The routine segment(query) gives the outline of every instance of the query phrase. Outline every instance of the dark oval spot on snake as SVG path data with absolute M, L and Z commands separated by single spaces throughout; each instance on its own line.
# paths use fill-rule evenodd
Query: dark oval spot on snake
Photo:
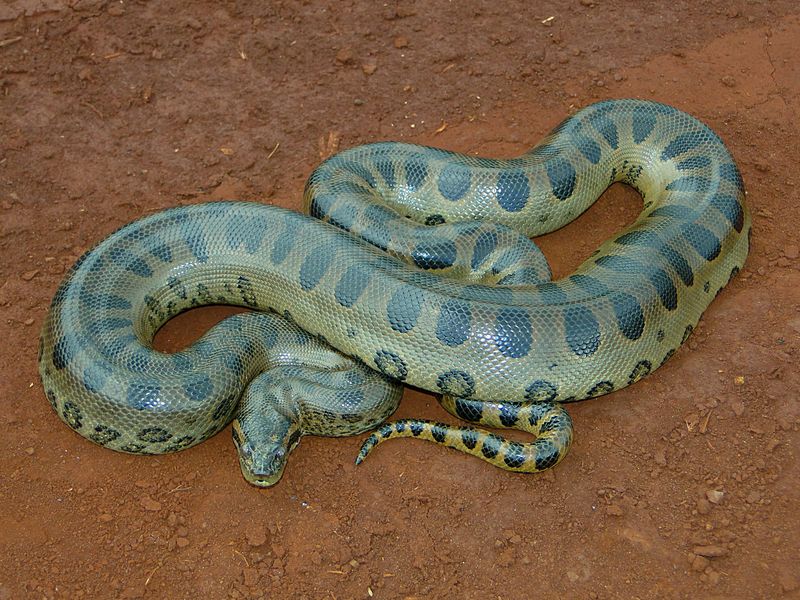
M 471 261 L 471 269 L 476 270 L 495 249 L 497 244 L 497 235 L 492 231 L 487 231 L 479 234 L 474 243 L 473 250 L 473 255 Z
M 304 260 L 300 267 L 299 278 L 301 287 L 306 291 L 313 290 L 326 273 L 336 252 L 321 248 L 317 248 L 311 250 Z
M 718 256 L 721 251 L 721 243 L 714 233 L 703 226 L 696 223 L 689 223 L 684 226 L 682 230 L 683 235 L 700 255 L 708 261 L 712 261 Z
M 469 303 L 458 300 L 447 300 L 441 306 L 436 328 L 436 336 L 442 343 L 448 346 L 453 347 L 460 345 L 468 339 L 470 330 L 470 322 L 471 316 Z
M 440 173 L 438 179 L 438 189 L 441 195 L 446 199 L 450 201 L 457 201 L 461 199 L 469 189 L 471 184 L 471 172 L 469 168 L 461 165 L 453 164 L 444 167 Z
M 371 276 L 371 270 L 358 265 L 351 265 L 344 273 L 336 285 L 334 294 L 338 303 L 345 307 L 352 307 L 361 295 L 369 283 Z
M 406 333 L 412 330 L 416 325 L 424 300 L 424 293 L 418 288 L 406 285 L 402 285 L 393 294 L 390 298 L 387 305 L 387 318 L 392 329 L 401 333 Z
M 631 340 L 636 340 L 640 338 L 643 332 L 645 323 L 643 311 L 639 302 L 635 297 L 623 292 L 619 292 L 613 296 L 611 300 L 614 309 L 618 327 L 625 337 Z
M 421 268 L 426 269 L 441 269 L 451 267 L 455 262 L 457 255 L 457 250 L 454 242 L 450 240 L 442 240 L 433 242 L 423 242 L 417 245 L 412 252 L 412 258 L 415 264 Z
M 583 357 L 589 356 L 596 352 L 600 344 L 600 333 L 598 321 L 590 309 L 582 306 L 571 306 L 564 309 L 563 315 L 566 341 L 573 353 L 578 356 Z
M 532 340 L 531 322 L 527 310 L 514 307 L 505 307 L 498 312 L 495 321 L 495 344 L 502 354 L 510 358 L 518 358 L 526 356 L 530 351 Z
M 184 391 L 189 399 L 190 400 L 197 403 L 203 401 L 210 395 L 213 390 L 213 384 L 210 378 L 207 374 L 201 374 L 194 377 L 184 385 Z
M 576 171 L 570 162 L 565 159 L 560 157 L 556 157 L 546 163 L 546 169 L 551 188 L 552 194 L 561 201 L 565 200 L 571 196 L 574 190 L 576 183 Z
M 730 195 L 718 194 L 711 199 L 711 205 L 724 215 L 724 216 L 738 232 L 741 232 L 744 224 L 744 211 L 738 199 Z
M 523 209 L 527 203 L 530 195 L 530 184 L 527 176 L 524 171 L 518 170 L 503 171 L 499 174 L 496 186 L 496 195 L 498 204 L 508 212 L 517 212 Z

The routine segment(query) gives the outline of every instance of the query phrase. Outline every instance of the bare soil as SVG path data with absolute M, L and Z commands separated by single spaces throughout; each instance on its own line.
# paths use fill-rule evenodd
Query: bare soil
M 0 368 L 0 598 L 534 598 L 800 598 L 800 532 L 798 480 L 800 357 L 799 175 L 800 11 L 796 2 L 583 0 L 528 2 L 325 2 L 8 0 L 0 6 Z M 144 458 L 111 453 L 73 434 L 52 412 L 42 393 L 36 366 L 38 332 L 59 280 L 78 255 L 122 224 L 168 206 L 234 197 L 298 208 L 304 180 L 320 160 L 339 149 L 382 139 L 407 140 L 493 157 L 522 153 L 566 115 L 595 100 L 629 96 L 661 100 L 700 117 L 723 137 L 742 168 L 754 217 L 753 251 L 743 272 L 713 303 L 688 344 L 655 375 L 610 396 L 569 406 L 578 436 L 570 455 L 557 469 L 541 476 L 512 475 L 469 457 L 412 440 L 387 443 L 357 469 L 353 463 L 361 438 L 303 439 L 278 487 L 260 492 L 243 481 L 228 432 L 178 455 Z M 559 277 L 568 274 L 603 240 L 634 219 L 641 206 L 635 192 L 617 185 L 573 225 L 539 240 Z M 212 308 L 186 313 L 159 334 L 159 346 L 170 350 L 186 344 L 230 310 Z M 409 389 L 396 416 L 449 419 L 431 395 Z

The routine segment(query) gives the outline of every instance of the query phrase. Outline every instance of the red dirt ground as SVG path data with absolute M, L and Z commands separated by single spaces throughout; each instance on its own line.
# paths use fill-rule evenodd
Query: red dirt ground
M 583 0 L 530 2 L 245 2 L 204 0 L 182 5 L 165 1 L 7 0 L 0 8 L 0 302 L 4 343 L 0 349 L 0 599 L 21 598 L 585 598 L 800 598 L 798 492 L 800 309 L 799 211 L 800 11 L 796 2 Z M 742 168 L 754 217 L 753 250 L 745 269 L 711 306 L 691 340 L 668 365 L 640 383 L 604 398 L 569 406 L 578 439 L 561 466 L 542 476 L 516 476 L 443 448 L 408 440 L 385 444 L 357 469 L 352 463 L 362 438 L 304 439 L 277 488 L 261 491 L 244 483 L 228 432 L 178 455 L 144 458 L 111 453 L 75 435 L 50 411 L 36 369 L 37 337 L 51 297 L 66 268 L 86 249 L 125 222 L 168 206 L 234 197 L 298 208 L 304 180 L 322 158 L 339 149 L 383 139 L 406 140 L 491 156 L 511 156 L 525 150 L 565 116 L 594 100 L 630 96 L 662 100 L 700 117 L 722 135 Z M 640 207 L 636 194 L 617 185 L 577 222 L 540 240 L 558 275 L 569 273 L 603 240 L 634 219 Z M 178 317 L 159 336 L 160 347 L 174 349 L 188 342 L 228 311 L 208 308 Z M 409 390 L 397 415 L 448 419 L 431 395 Z

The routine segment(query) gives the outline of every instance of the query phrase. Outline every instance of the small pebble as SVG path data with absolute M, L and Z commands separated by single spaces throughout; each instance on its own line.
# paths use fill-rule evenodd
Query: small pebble
M 697 512 L 702 515 L 705 515 L 709 513 L 711 509 L 711 505 L 706 498 L 698 499 L 696 506 Z
M 243 568 L 244 585 L 248 587 L 253 587 L 257 585 L 259 580 L 259 574 L 257 569 L 253 568 L 247 568 Z
M 800 247 L 794 244 L 790 244 L 784 247 L 784 256 L 789 259 L 794 260 L 800 257 Z
M 706 558 L 702 556 L 697 556 L 693 559 L 692 566 L 693 570 L 699 572 L 703 572 L 706 567 L 710 565 L 710 561 Z
M 719 490 L 706 490 L 706 497 L 708 501 L 714 504 L 719 504 L 722 500 L 724 496 L 724 492 Z
M 252 547 L 259 547 L 266 543 L 267 539 L 267 535 L 265 527 L 263 525 L 257 524 L 248 529 L 246 533 L 247 542 Z
M 394 39 L 394 47 L 400 49 L 408 47 L 409 43 L 408 39 L 402 36 L 400 36 Z
M 728 550 L 723 547 L 715 545 L 706 545 L 702 546 L 695 546 L 692 552 L 700 557 L 705 557 L 709 558 L 718 557 L 724 556 L 728 554 Z
M 161 510 L 161 503 L 155 500 L 148 496 L 143 496 L 140 500 L 141 505 L 145 510 L 154 512 Z
M 348 64 L 352 62 L 353 58 L 353 53 L 352 49 L 346 47 L 341 49 L 337 52 L 336 59 L 338 63 L 344 64 Z
M 744 412 L 745 407 L 743 401 L 737 399 L 731 402 L 731 408 L 736 416 L 740 418 Z
M 784 572 L 779 576 L 778 581 L 784 593 L 788 593 L 797 590 L 799 585 L 797 579 L 789 573 Z

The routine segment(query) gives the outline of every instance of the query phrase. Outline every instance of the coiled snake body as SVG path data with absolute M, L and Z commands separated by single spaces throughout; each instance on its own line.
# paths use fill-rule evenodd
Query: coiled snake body
M 443 406 L 463 419 L 492 426 L 513 426 L 539 435 L 531 444 L 514 443 L 480 429 L 409 420 L 384 425 L 366 441 L 358 461 L 378 442 L 396 436 L 417 436 L 454 447 L 511 470 L 537 471 L 557 463 L 571 442 L 571 422 L 559 403 L 599 396 L 633 383 L 663 364 L 688 337 L 707 305 L 741 267 L 748 253 L 750 225 L 741 175 L 721 140 L 704 124 L 670 106 L 638 100 L 614 100 L 591 105 L 566 120 L 530 152 L 511 160 L 490 160 L 400 143 L 379 143 L 349 149 L 320 164 L 306 184 L 305 203 L 310 216 L 254 203 L 213 203 L 175 208 L 135 221 L 112 234 L 78 261 L 57 291 L 40 340 L 40 370 L 46 393 L 58 415 L 80 434 L 111 449 L 135 453 L 163 453 L 190 447 L 217 432 L 235 417 L 234 437 L 247 480 L 265 486 L 279 479 L 287 456 L 302 434 L 347 435 L 380 425 L 394 410 L 401 394 L 397 381 L 444 394 Z M 616 180 L 634 186 L 644 197 L 644 209 L 634 224 L 604 244 L 570 276 L 553 282 L 546 262 L 529 238 L 559 228 L 579 215 Z M 214 303 L 235 304 L 261 310 L 225 319 L 189 349 L 170 355 L 158 353 L 149 346 L 154 334 L 167 319 L 190 307 Z

